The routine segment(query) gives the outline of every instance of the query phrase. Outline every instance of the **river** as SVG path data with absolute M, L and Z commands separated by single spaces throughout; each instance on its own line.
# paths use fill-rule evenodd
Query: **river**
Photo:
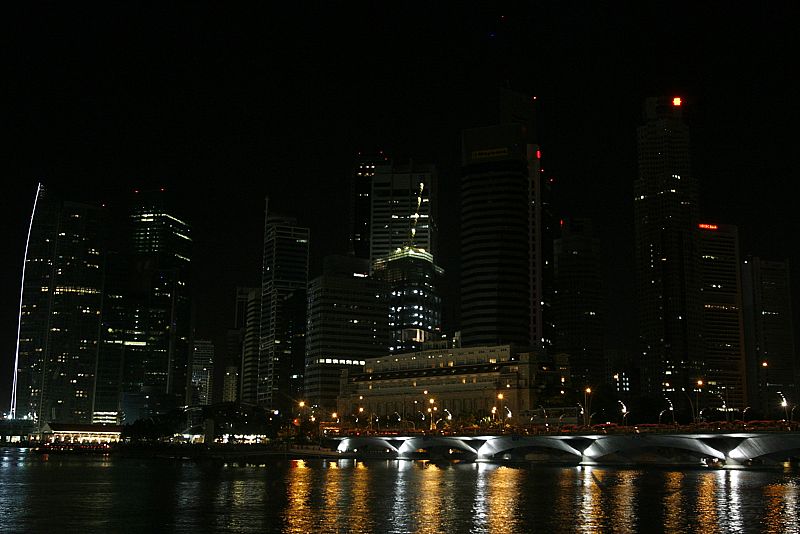
M 0 449 L 0 532 L 172 532 L 405 533 L 432 533 L 687 532 L 800 532 L 800 472 L 786 468 L 770 470 L 509 466 L 480 463 L 444 464 L 391 460 L 313 460 L 275 461 L 260 465 L 249 465 L 97 456 L 37 455 L 22 449 Z

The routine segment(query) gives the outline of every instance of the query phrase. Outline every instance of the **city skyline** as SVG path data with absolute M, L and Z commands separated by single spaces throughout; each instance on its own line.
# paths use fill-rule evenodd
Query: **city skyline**
M 457 76 L 432 87 L 417 80 L 402 87 L 430 91 L 430 103 L 373 81 L 369 90 L 384 89 L 358 106 L 360 91 L 355 88 L 331 118 L 317 118 L 313 110 L 330 109 L 331 94 L 306 111 L 299 104 L 313 96 L 314 79 L 331 66 L 325 53 L 315 64 L 316 73 L 256 98 L 257 88 L 270 85 L 265 77 L 251 85 L 239 104 L 255 106 L 257 116 L 240 129 L 220 134 L 240 112 L 226 106 L 229 117 L 214 110 L 214 98 L 187 96 L 214 127 L 192 135 L 179 125 L 193 114 L 178 97 L 196 82 L 198 74 L 226 64 L 227 53 L 208 50 L 198 54 L 199 73 L 190 72 L 188 58 L 179 58 L 185 70 L 166 89 L 179 111 L 136 119 L 156 94 L 139 85 L 143 100 L 125 105 L 108 120 L 100 117 L 104 108 L 117 103 L 96 83 L 105 81 L 124 93 L 120 82 L 95 75 L 87 90 L 87 102 L 77 98 L 81 76 L 60 71 L 47 39 L 29 50 L 49 72 L 17 77 L 13 89 L 32 89 L 31 94 L 16 94 L 20 107 L 33 110 L 30 118 L 12 114 L 10 124 L 17 130 L 20 148 L 12 158 L 11 206 L 3 214 L 5 246 L 3 280 L 3 350 L 0 391 L 4 410 L 10 386 L 16 312 L 24 237 L 37 180 L 71 194 L 65 197 L 74 201 L 99 201 L 140 185 L 157 184 L 184 194 L 199 249 L 197 263 L 207 265 L 194 278 L 198 296 L 198 335 L 215 338 L 214 324 L 230 327 L 225 318 L 235 286 L 256 284 L 259 279 L 264 197 L 269 195 L 277 211 L 298 217 L 300 223 L 311 227 L 312 276 L 319 274 L 322 256 L 347 250 L 348 226 L 323 224 L 346 203 L 347 176 L 359 150 L 383 149 L 397 162 L 409 157 L 436 164 L 441 170 L 440 198 L 458 194 L 458 141 L 461 128 L 489 125 L 498 87 L 508 84 L 539 99 L 544 168 L 554 174 L 570 215 L 597 219 L 604 248 L 632 272 L 632 182 L 635 175 L 635 128 L 640 122 L 641 102 L 649 95 L 682 96 L 692 135 L 693 170 L 700 187 L 701 211 L 708 222 L 738 225 L 742 236 L 741 256 L 754 255 L 773 260 L 790 259 L 796 296 L 798 253 L 792 246 L 798 223 L 791 217 L 789 192 L 797 171 L 790 170 L 790 127 L 799 107 L 790 99 L 797 81 L 778 88 L 780 79 L 765 77 L 758 82 L 756 73 L 795 69 L 785 48 L 766 58 L 770 42 L 746 44 L 736 39 L 745 21 L 720 34 L 732 53 L 749 60 L 754 74 L 723 92 L 736 69 L 719 63 L 704 65 L 702 60 L 688 56 L 689 44 L 675 44 L 673 59 L 669 46 L 661 45 L 652 62 L 666 61 L 665 73 L 653 67 L 647 82 L 602 84 L 596 72 L 588 87 L 575 88 L 579 76 L 553 64 L 555 59 L 539 57 L 544 71 L 536 75 L 524 72 L 522 59 L 506 58 L 492 73 L 492 62 L 517 45 L 530 42 L 521 29 L 532 15 L 489 13 L 466 19 L 465 29 L 445 31 L 450 37 L 466 37 L 467 46 L 452 61 L 457 64 L 474 52 L 486 76 Z M 379 47 L 397 62 L 433 46 L 434 29 L 446 19 L 436 16 L 422 24 L 423 43 Z M 288 140 L 264 133 L 277 107 L 266 102 L 287 99 L 299 115 L 279 116 Z M 440 235 L 457 242 L 457 200 L 442 206 Z M 440 252 L 450 287 L 458 285 L 457 249 L 444 240 Z M 607 265 L 608 293 L 632 301 L 632 289 Z M 155 72 L 140 65 L 123 62 L 111 73 L 122 77 Z M 630 335 L 632 318 L 624 316 L 611 333 L 618 346 Z M 248 54 L 230 67 L 242 77 L 248 61 L 262 53 L 240 44 Z M 635 68 L 606 66 L 618 82 L 633 80 Z M 554 57 L 573 58 L 554 28 L 540 39 L 566 48 Z M 53 73 L 60 91 L 37 93 L 37 83 Z M 97 68 L 103 54 L 78 59 L 78 73 Z M 83 51 L 90 38 L 75 36 L 65 44 L 68 51 Z M 302 55 L 287 54 L 277 72 L 288 73 Z M 344 74 L 327 85 L 332 93 L 349 90 Z M 409 141 L 408 132 L 415 131 L 421 116 L 432 130 Z M 549 12 L 557 29 L 569 27 L 568 14 Z M 765 31 L 775 16 L 755 18 L 755 31 Z M 317 144 L 320 161 L 309 161 L 302 148 Z M 424 60 L 419 73 L 433 75 L 437 58 Z M 214 83 L 229 99 L 236 91 L 218 78 Z M 639 67 L 648 62 L 631 52 L 620 56 Z M 581 102 L 574 111 L 567 106 L 577 93 L 596 105 Z M 676 27 L 699 40 L 700 32 L 686 23 Z M 221 24 L 210 34 L 229 37 L 235 32 Z M 164 125 L 159 140 L 144 141 L 157 125 Z M 233 258 L 228 268 L 214 265 L 217 257 Z M 755 180 L 771 194 L 756 194 L 751 187 Z M 580 12 L 574 18 L 577 29 L 587 29 Z M 165 59 L 157 77 L 169 81 Z M 86 27 L 89 35 L 109 37 L 103 31 Z M 28 72 L 18 59 L 13 72 Z M 45 119 L 51 119 L 51 132 L 42 132 Z M 706 66 L 709 77 L 692 78 Z M 591 37 L 577 45 L 583 55 Z M 448 75 L 459 71 L 456 65 L 445 65 Z M 155 54 L 157 45 L 151 44 L 144 54 Z M 771 120 L 757 119 L 754 107 Z M 328 142 L 344 131 L 347 139 Z M 209 155 L 201 154 L 210 144 L 216 147 Z M 616 51 L 623 43 L 604 45 Z M 166 101 L 155 108 L 170 111 Z M 311 122 L 312 130 L 294 124 Z M 156 43 L 172 42 L 165 34 Z M 574 157 L 576 146 L 586 158 Z M 307 92 L 290 95 L 299 86 Z M 110 132 L 122 137 L 103 139 Z M 798 79 L 786 71 L 786 80 Z

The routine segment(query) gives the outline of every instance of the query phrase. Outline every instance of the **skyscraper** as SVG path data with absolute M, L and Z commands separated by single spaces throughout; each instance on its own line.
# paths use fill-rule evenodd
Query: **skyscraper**
M 34 418 L 40 425 L 46 422 L 75 423 L 91 423 L 103 291 L 106 218 L 105 210 L 97 206 L 58 200 L 39 185 L 25 260 L 25 278 L 22 291 L 17 365 L 12 403 L 12 416 Z
M 208 340 L 199 340 L 195 339 L 192 344 L 191 383 L 191 400 L 190 404 L 194 406 L 212 404 L 213 371 L 215 352 L 213 343 Z
M 369 259 L 370 255 L 372 220 L 372 184 L 377 168 L 383 168 L 390 163 L 388 157 L 381 152 L 374 154 L 365 154 L 359 153 L 351 179 L 351 202 L 350 217 L 351 233 L 350 238 L 352 253 L 359 258 Z
M 308 273 L 310 229 L 297 225 L 296 219 L 269 214 L 268 203 L 265 212 L 265 225 L 261 299 L 257 397 L 257 403 L 286 415 L 301 395 L 305 362 L 304 338 L 305 334 L 306 292 Z
M 44 386 L 44 368 L 49 331 L 50 305 L 50 295 L 53 284 L 53 273 L 54 251 L 59 209 L 58 202 L 49 191 L 39 184 L 35 193 L 33 206 L 25 252 L 18 324 L 18 335 L 15 359 L 15 372 L 13 380 L 11 406 L 11 418 L 20 418 L 39 419 L 41 408 L 41 397 Z
M 795 346 L 792 315 L 789 265 L 787 261 L 770 261 L 754 256 L 743 263 L 743 291 L 746 353 L 748 374 L 747 381 L 750 393 L 749 402 L 764 418 L 785 418 L 781 405 L 785 397 L 790 404 L 797 405 L 800 400 L 800 364 Z
M 120 413 L 123 422 L 129 422 L 190 403 L 190 334 L 192 329 L 190 279 L 192 248 L 191 227 L 174 212 L 172 195 L 161 189 L 150 191 L 135 191 L 131 197 L 126 219 L 118 231 L 123 237 L 108 256 L 109 273 L 106 282 L 97 388 L 98 392 L 94 410 L 98 420 L 108 420 L 115 411 Z
M 386 353 L 389 345 L 388 312 L 387 296 L 384 284 L 368 277 L 369 260 L 349 257 L 333 256 L 325 258 L 323 274 L 309 282 L 304 399 L 309 406 L 317 406 L 331 410 L 335 409 L 339 390 L 341 370 L 362 367 L 365 359 Z
M 656 395 L 665 390 L 690 390 L 698 376 L 698 362 L 702 348 L 700 333 L 701 318 L 697 274 L 697 254 L 694 241 L 697 218 L 697 188 L 691 173 L 689 154 L 689 132 L 681 117 L 682 103 L 680 98 L 648 98 L 645 103 L 645 124 L 638 128 L 638 175 L 634 183 L 634 218 L 636 287 L 638 310 L 640 350 L 642 362 L 642 393 Z
M 260 324 L 261 296 L 261 290 L 257 288 L 237 288 L 237 319 L 235 324 L 241 324 L 243 328 L 241 354 L 239 400 L 244 403 L 253 404 L 258 403 L 258 384 Z M 243 301 L 241 309 L 238 304 Z
M 703 344 L 701 377 L 704 382 L 704 389 L 713 398 L 706 398 L 707 406 L 725 406 L 725 410 L 744 409 L 747 403 L 743 318 L 738 229 L 732 225 L 700 223 L 697 231 L 700 262 L 699 275 L 702 310 L 702 334 Z
M 539 347 L 549 345 L 551 341 L 545 327 L 546 290 L 544 273 L 550 266 L 545 256 L 551 254 L 552 245 L 544 243 L 545 217 L 540 163 L 542 151 L 534 144 L 531 102 L 514 93 L 504 94 L 501 103 L 501 124 L 465 130 L 462 135 L 461 256 L 461 316 L 462 342 L 464 346 L 477 345 L 514 344 Z
M 412 161 L 405 165 L 395 165 L 390 162 L 373 166 L 371 197 L 370 236 L 370 258 L 372 262 L 394 252 L 399 248 L 410 245 L 424 249 L 436 257 L 438 235 L 436 205 L 437 193 L 437 172 L 433 165 L 416 164 Z
M 603 287 L 600 270 L 601 242 L 593 235 L 591 222 L 585 219 L 562 220 L 560 237 L 554 241 L 555 294 L 553 300 L 553 314 L 555 321 L 554 351 L 569 354 L 572 382 L 582 390 L 587 386 L 596 386 L 608 381 L 612 375 L 606 376 L 606 365 L 604 355 L 603 333 L 604 323 Z
M 373 277 L 384 284 L 387 296 L 390 338 L 389 351 L 395 353 L 421 351 L 425 343 L 440 339 L 441 335 L 441 300 L 438 289 L 443 270 L 434 263 L 433 256 L 424 249 L 410 246 L 405 246 L 392 253 L 373 262 Z

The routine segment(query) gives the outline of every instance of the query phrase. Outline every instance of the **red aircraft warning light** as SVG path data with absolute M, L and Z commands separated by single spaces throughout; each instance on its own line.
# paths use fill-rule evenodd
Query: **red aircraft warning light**
M 672 101 L 673 106 L 679 107 L 682 103 L 682 101 L 680 97 L 674 97 Z

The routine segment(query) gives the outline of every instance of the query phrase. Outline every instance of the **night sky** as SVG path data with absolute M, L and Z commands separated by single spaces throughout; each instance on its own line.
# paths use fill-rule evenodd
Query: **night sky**
M 645 96 L 682 95 L 685 119 L 691 128 L 693 169 L 701 190 L 701 211 L 710 222 L 739 224 L 744 253 L 792 261 L 795 313 L 800 309 L 800 253 L 794 191 L 800 175 L 796 163 L 800 106 L 798 10 L 786 2 L 733 4 L 723 3 L 667 2 L 627 9 L 553 1 L 518 11 L 483 2 L 458 2 L 442 8 L 409 1 L 392 10 L 376 3 L 342 10 L 330 3 L 309 4 L 303 9 L 235 9 L 229 5 L 135 6 L 122 2 L 89 6 L 31 3 L 5 11 L 0 36 L 2 67 L 0 122 L 5 133 L 1 156 L 3 188 L 0 228 L 3 244 L 0 280 L 0 411 L 7 409 L 13 363 L 19 283 L 26 231 L 36 185 L 39 179 L 71 200 L 102 201 L 143 186 L 164 186 L 184 200 L 176 210 L 194 225 L 197 337 L 219 339 L 231 321 L 234 286 L 259 284 L 264 196 L 275 210 L 296 215 L 312 228 L 312 275 L 318 274 L 324 255 L 347 251 L 348 174 L 358 151 L 382 149 L 397 161 L 435 162 L 440 168 L 441 246 L 439 261 L 449 274 L 445 293 L 457 298 L 460 129 L 494 122 L 499 86 L 537 96 L 544 173 L 555 178 L 561 215 L 593 218 L 603 242 L 609 304 L 608 347 L 631 347 L 635 321 L 632 305 L 633 227 L 632 188 L 636 170 L 635 134 Z M 457 304 L 451 297 L 446 317 L 452 327 Z

